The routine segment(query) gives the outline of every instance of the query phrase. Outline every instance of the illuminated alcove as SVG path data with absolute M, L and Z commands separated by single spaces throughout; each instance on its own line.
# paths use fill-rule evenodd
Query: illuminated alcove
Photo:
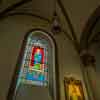
M 41 29 L 33 29 L 27 33 L 24 39 L 21 50 L 19 55 L 17 65 L 16 63 L 16 68 L 14 74 L 8 94 L 7 99 L 8 100 L 21 100 L 25 99 L 26 100 L 30 99 L 31 100 L 35 99 L 37 100 L 44 99 L 44 100 L 48 98 L 48 100 L 57 100 L 57 81 L 56 76 L 57 72 L 55 64 L 55 44 L 54 40 L 51 35 L 47 32 Z

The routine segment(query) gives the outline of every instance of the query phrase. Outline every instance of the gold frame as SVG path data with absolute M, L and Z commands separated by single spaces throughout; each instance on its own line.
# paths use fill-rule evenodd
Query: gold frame
M 65 100 L 81 100 L 85 100 L 83 89 L 82 84 L 80 80 L 77 80 L 72 77 L 67 78 L 69 77 L 64 77 L 64 84 L 65 96 Z M 74 99 L 74 98 L 75 98 L 76 99 Z

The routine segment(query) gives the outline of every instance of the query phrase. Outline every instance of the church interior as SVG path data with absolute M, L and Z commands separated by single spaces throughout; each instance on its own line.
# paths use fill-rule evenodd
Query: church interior
M 100 100 L 100 77 L 99 79 L 100 73 L 100 66 L 99 68 L 100 63 L 99 58 L 100 60 L 100 24 L 99 26 L 100 20 L 100 0 L 76 0 L 78 1 L 72 0 L 0 0 L 0 70 L 0 100 L 59 100 Z

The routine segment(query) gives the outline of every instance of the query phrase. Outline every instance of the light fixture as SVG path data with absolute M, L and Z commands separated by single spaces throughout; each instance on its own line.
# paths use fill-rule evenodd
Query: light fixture
M 61 27 L 60 26 L 59 19 L 56 12 L 54 12 L 52 21 L 51 28 L 51 29 L 54 34 L 58 34 L 57 33 L 61 32 Z

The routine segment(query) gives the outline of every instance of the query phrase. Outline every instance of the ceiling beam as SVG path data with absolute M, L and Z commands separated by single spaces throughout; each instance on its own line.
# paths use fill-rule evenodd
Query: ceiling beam
M 71 32 L 72 37 L 73 39 L 74 45 L 78 53 L 80 52 L 79 42 L 78 42 L 75 31 L 74 30 L 73 26 L 67 13 L 65 9 L 63 4 L 62 4 L 61 0 L 57 0 L 57 2 L 59 6 L 60 7 L 64 17 L 65 17 L 66 21 L 68 24 L 69 28 Z
M 95 9 L 95 11 L 92 14 L 88 20 L 84 28 L 80 38 L 80 46 L 81 46 L 81 49 L 88 49 L 90 44 L 91 45 L 91 41 L 88 40 L 92 40 L 92 38 L 94 38 L 95 35 L 95 33 L 92 32 L 95 26 L 100 19 L 100 6 Z M 92 41 L 93 44 L 93 41 Z M 93 35 L 94 34 L 94 36 Z M 92 36 L 93 36 L 93 37 Z
M 47 22 L 47 23 L 51 23 L 52 22 L 48 19 L 38 15 L 31 13 L 29 13 L 25 12 L 27 13 L 23 12 L 15 12 L 13 13 L 8 13 L 1 18 L 2 19 L 6 18 L 10 16 L 29 16 L 34 17 Z
M 6 9 L 1 12 L 0 13 L 0 17 L 4 16 L 5 14 L 11 11 L 24 4 L 32 1 L 33 0 L 21 0 L 21 1 L 14 4 L 6 8 Z

